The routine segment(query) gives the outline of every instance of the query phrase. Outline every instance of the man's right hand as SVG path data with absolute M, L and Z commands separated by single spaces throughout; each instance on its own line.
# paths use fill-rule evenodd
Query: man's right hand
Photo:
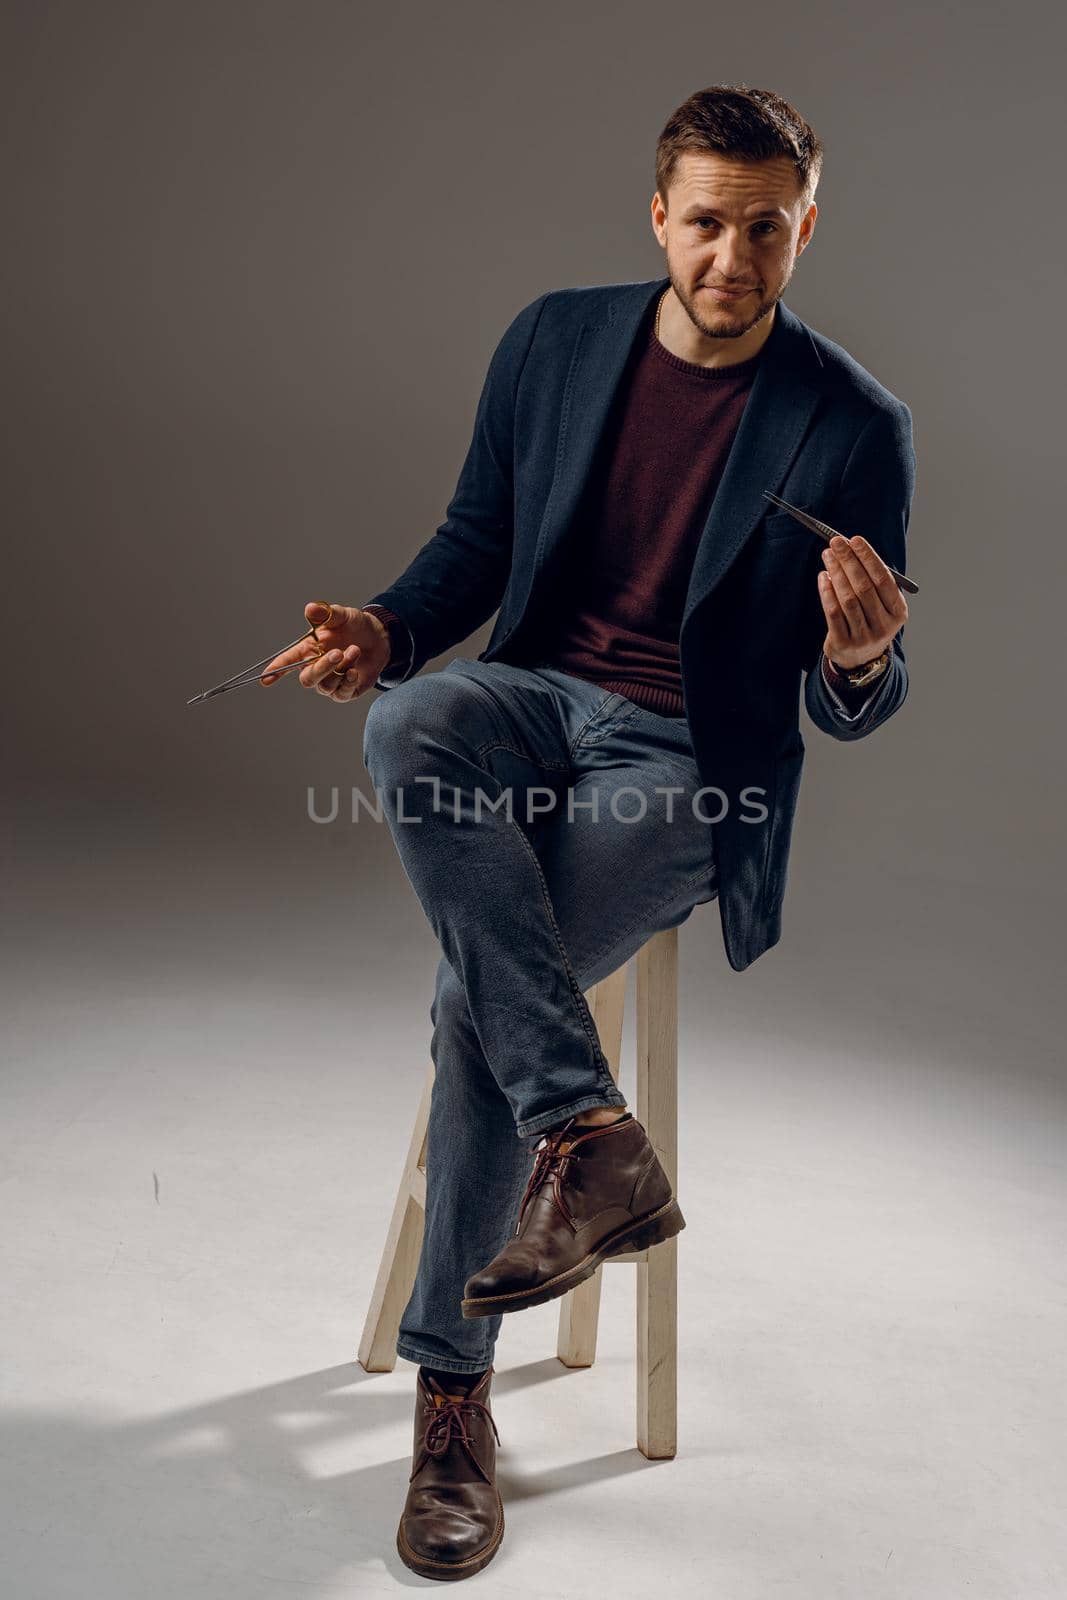
M 318 657 L 314 652 L 314 639 L 308 636 L 275 657 L 260 675 L 260 681 L 267 687 L 278 681 L 279 670 L 306 657 L 309 664 L 297 675 L 301 684 L 337 702 L 348 702 L 365 693 L 388 664 L 391 651 L 388 629 L 377 615 L 354 606 L 335 604 L 331 607 L 321 602 L 310 602 L 304 607 L 308 623 L 315 626 L 324 654 Z M 323 626 L 328 615 L 331 621 L 328 628 Z

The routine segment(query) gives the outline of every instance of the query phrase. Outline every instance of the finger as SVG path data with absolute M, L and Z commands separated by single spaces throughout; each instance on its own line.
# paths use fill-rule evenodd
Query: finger
M 344 679 L 346 693 L 344 698 L 357 698 L 373 681 L 362 661 L 363 651 L 358 647 L 353 647 L 353 659 L 345 664 Z
M 361 620 L 363 613 L 359 608 L 337 603 L 331 603 L 312 601 L 305 606 L 305 616 L 310 624 L 315 628 L 318 636 L 328 639 L 348 631 Z
M 365 670 L 361 670 L 357 665 L 346 670 L 334 697 L 339 703 L 346 703 L 357 698 L 369 688 L 371 683 Z
M 847 620 L 838 600 L 829 573 L 823 570 L 818 577 L 820 599 L 827 624 L 829 640 L 828 645 L 829 653 L 840 652 L 851 646 L 853 642 L 850 636 Z
M 331 698 L 343 703 L 357 698 L 373 685 L 374 675 L 363 662 L 364 652 L 361 647 L 352 645 L 345 649 L 343 659 L 338 670 L 338 681 L 327 680 L 326 686 Z
M 853 535 L 850 542 L 853 551 L 862 562 L 873 582 L 886 613 L 900 627 L 907 619 L 908 608 L 905 597 L 886 563 L 861 535 Z
M 333 670 L 326 675 L 318 686 L 320 692 L 339 700 L 351 698 L 345 691 L 350 688 L 353 681 L 349 676 L 350 671 L 357 667 L 362 651 L 356 646 L 349 646 L 340 653 L 340 659 L 334 662 Z
M 305 616 L 310 624 L 317 627 L 328 622 L 331 626 L 335 625 L 338 619 L 347 609 L 343 605 L 318 601 L 310 601 L 304 607 Z
M 885 609 L 872 580 L 861 561 L 846 550 L 843 558 L 838 558 L 835 548 L 824 552 L 824 568 L 830 575 L 836 598 L 844 614 L 851 645 L 860 650 L 873 653 L 880 649 L 884 640 L 895 632 L 898 624 Z
M 354 609 L 340 603 L 314 602 L 305 605 L 305 616 L 315 633 L 307 641 L 313 649 L 317 646 L 319 652 L 335 648 L 343 648 L 346 636 L 350 629 Z
M 372 685 L 365 673 L 358 673 L 351 679 L 347 673 L 338 682 L 335 688 L 329 692 L 329 697 L 338 703 L 347 703 L 360 697 Z
M 859 613 L 871 634 L 883 635 L 893 620 L 883 605 L 877 589 L 865 565 L 851 548 L 849 541 L 836 535 L 824 553 L 824 564 L 833 577 L 839 570 L 859 607 Z M 841 597 L 851 624 L 862 635 L 862 630 L 853 604 L 846 594 Z M 840 591 L 835 580 L 835 590 Z
M 900 596 L 900 591 L 885 564 L 869 544 L 857 536 L 848 542 L 844 563 L 874 631 L 880 636 L 899 625 L 898 609 L 894 599 Z
M 860 603 L 840 563 L 832 553 L 823 551 L 823 562 L 825 573 L 829 577 L 835 602 L 840 613 L 840 625 L 845 633 L 846 642 L 850 645 L 858 644 L 865 636 L 867 625 Z
M 836 592 L 848 619 L 850 629 L 859 640 L 867 630 L 873 630 L 875 626 L 870 597 L 876 595 L 865 568 L 852 553 L 847 540 L 837 536 L 824 552 L 824 565 L 831 575 Z
M 311 663 L 300 672 L 300 683 L 306 687 L 318 688 L 323 682 L 336 672 L 343 658 L 344 652 L 338 648 L 334 648 L 313 659 Z
M 314 659 L 314 640 L 304 639 L 274 656 L 260 675 L 260 681 L 268 686 L 277 680 L 279 671 L 300 661 Z
M 278 680 L 278 669 L 305 660 L 311 661 L 318 657 L 320 649 L 340 645 L 340 635 L 362 617 L 362 612 L 357 608 L 335 603 L 313 601 L 306 604 L 304 610 L 306 619 L 316 629 L 316 636 L 306 635 L 272 659 L 260 675 L 260 680 L 268 686 Z M 301 682 L 308 687 L 309 679 L 301 674 Z M 328 619 L 330 627 L 324 626 Z

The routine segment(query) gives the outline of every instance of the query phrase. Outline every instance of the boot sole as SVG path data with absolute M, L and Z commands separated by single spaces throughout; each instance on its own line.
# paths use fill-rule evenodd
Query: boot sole
M 531 1288 L 490 1297 L 464 1298 L 461 1302 L 462 1315 L 467 1319 L 519 1310 L 544 1303 L 561 1296 L 592 1276 L 602 1262 L 609 1257 L 631 1251 L 640 1251 L 677 1235 L 687 1225 L 677 1202 L 673 1197 L 664 1206 L 608 1236 L 595 1249 L 572 1268 Z
M 424 1577 L 447 1581 L 463 1579 L 483 1569 L 494 1557 L 502 1542 L 504 1530 L 504 1518 L 503 1503 L 499 1500 L 498 1519 L 489 1543 L 474 1555 L 457 1562 L 441 1561 L 419 1555 L 405 1541 L 402 1522 L 397 1531 L 396 1547 L 401 1560 L 410 1570 Z

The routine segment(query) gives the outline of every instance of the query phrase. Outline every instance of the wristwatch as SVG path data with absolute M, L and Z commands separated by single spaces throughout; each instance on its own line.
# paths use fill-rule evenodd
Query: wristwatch
M 874 659 L 855 668 L 847 669 L 838 666 L 824 651 L 824 657 L 832 675 L 845 682 L 852 688 L 863 687 L 881 677 L 891 664 L 892 646 L 890 646 Z

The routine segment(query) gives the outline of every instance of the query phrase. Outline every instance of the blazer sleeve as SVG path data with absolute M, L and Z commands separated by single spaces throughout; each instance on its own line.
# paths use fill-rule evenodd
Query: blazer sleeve
M 834 507 L 826 519 L 848 535 L 862 534 L 886 563 L 906 573 L 906 540 L 915 481 L 915 467 L 911 411 L 899 400 L 893 408 L 878 408 L 863 427 L 848 458 Z M 825 617 L 816 593 L 817 617 L 813 619 L 805 672 L 805 705 L 814 724 L 834 738 L 850 742 L 874 731 L 899 709 L 906 697 L 909 681 L 903 645 L 903 627 L 894 635 L 890 666 L 860 706 L 848 709 L 828 685 L 821 669 L 822 644 L 826 633 Z
M 400 675 L 390 680 L 383 673 L 376 686 L 386 690 L 416 674 L 426 662 L 468 637 L 500 606 L 510 573 L 514 527 L 514 419 L 517 388 L 549 291 L 520 311 L 502 337 L 491 359 L 476 411 L 471 442 L 443 522 L 395 581 L 363 604 L 380 604 L 396 614 L 407 627 L 414 648 Z

